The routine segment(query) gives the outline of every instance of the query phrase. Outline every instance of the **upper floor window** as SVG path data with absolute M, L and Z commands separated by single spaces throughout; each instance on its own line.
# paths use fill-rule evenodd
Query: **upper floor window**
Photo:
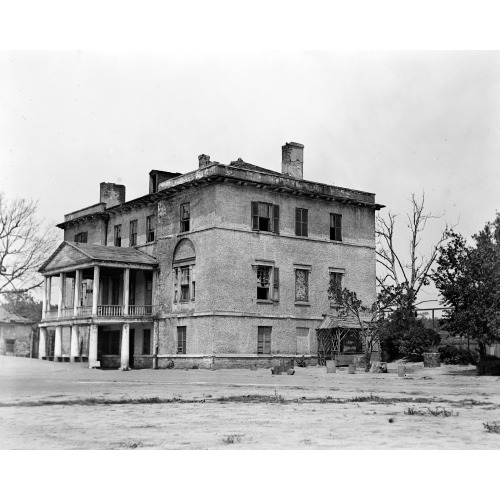
M 119 247 L 121 247 L 121 228 L 122 228 L 121 224 L 119 225 L 115 225 L 114 228 L 114 246 Z
M 74 242 L 83 243 L 87 243 L 88 237 L 88 232 L 80 232 L 74 236 Z
M 310 270 L 299 268 L 295 268 L 295 302 L 309 302 L 309 278 Z
M 268 300 L 279 301 L 279 268 L 273 266 L 261 265 L 257 266 L 257 300 Z
M 130 222 L 130 229 L 129 246 L 136 246 L 137 244 L 137 220 L 134 220 Z
M 308 237 L 308 210 L 301 208 L 296 208 L 296 217 L 295 234 L 298 236 L 303 236 Z
M 335 294 L 342 291 L 344 273 L 344 269 L 334 268 L 329 268 L 329 279 L 330 301 L 330 306 L 337 306 L 336 296 Z
M 155 240 L 156 224 L 156 217 L 155 215 L 151 215 L 147 217 L 146 222 L 146 240 L 149 244 L 149 242 L 154 242 Z
M 338 214 L 330 213 L 330 240 L 338 241 L 342 241 L 342 215 Z
M 174 267 L 174 302 L 187 302 L 196 300 L 195 299 L 194 265 L 189 266 Z
M 264 231 L 268 232 L 279 233 L 279 205 L 274 205 L 269 203 L 257 202 L 251 202 L 252 231 Z
M 186 232 L 190 230 L 190 204 L 189 202 L 180 205 L 180 231 L 182 232 Z

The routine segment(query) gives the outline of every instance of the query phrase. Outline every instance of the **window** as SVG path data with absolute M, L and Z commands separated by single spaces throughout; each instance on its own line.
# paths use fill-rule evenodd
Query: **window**
M 137 244 L 137 220 L 134 220 L 130 222 L 130 231 L 129 246 L 136 246 Z
M 338 241 L 342 241 L 342 229 L 341 231 L 342 223 L 342 215 L 330 213 L 330 240 Z
M 296 217 L 295 234 L 298 236 L 303 236 L 308 237 L 308 210 L 301 208 L 296 208 Z
M 258 326 L 258 337 L 257 350 L 257 354 L 271 354 L 271 335 L 272 327 L 266 327 Z
M 143 346 L 142 351 L 143 355 L 150 355 L 151 353 L 151 330 L 149 329 L 144 329 L 143 332 Z
M 256 265 L 257 275 L 257 300 L 273 301 L 278 302 L 279 300 L 279 268 L 267 265 Z
M 177 354 L 186 354 L 186 327 L 184 326 L 180 326 L 182 327 L 177 327 Z
M 330 288 L 335 288 L 342 291 L 343 283 L 344 269 L 330 268 L 329 273 L 329 284 Z M 330 305 L 333 306 L 338 305 L 334 297 L 330 296 Z
M 121 247 L 121 224 L 119 225 L 115 225 L 114 228 L 114 246 L 119 247 Z
M 185 203 L 180 205 L 180 231 L 182 232 L 186 232 L 190 230 L 190 203 Z
M 190 298 L 189 288 L 190 278 L 189 267 L 180 267 L 180 302 L 188 302 Z
M 275 205 L 267 203 L 257 202 L 251 202 L 252 230 L 257 231 L 273 232 L 274 233 L 279 234 L 279 205 Z
M 15 348 L 15 339 L 5 339 L 5 346 L 6 354 L 14 354 Z
M 81 243 L 87 243 L 88 237 L 88 232 L 81 232 L 77 234 L 76 234 L 74 238 L 74 242 Z
M 156 215 L 152 215 L 147 217 L 146 222 L 146 239 L 149 244 L 149 242 L 153 242 L 155 241 L 156 219 Z
M 309 275 L 310 271 L 305 269 L 295 269 L 295 302 L 309 302 Z

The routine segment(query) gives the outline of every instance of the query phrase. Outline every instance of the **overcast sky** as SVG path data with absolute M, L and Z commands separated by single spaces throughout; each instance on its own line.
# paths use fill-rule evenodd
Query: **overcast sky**
M 280 171 L 281 146 L 289 140 L 304 144 L 304 179 L 376 193 L 376 201 L 387 206 L 381 214 L 389 210 L 401 214 L 399 244 L 406 245 L 403 220 L 412 193 L 419 195 L 425 190 L 427 209 L 444 217 L 428 226 L 421 250 L 427 250 L 446 222 L 458 223 L 457 230 L 468 237 L 482 228 L 485 222 L 493 219 L 499 206 L 500 110 L 500 51 L 439 52 L 260 52 L 209 52 L 0 52 L 0 189 L 10 197 L 39 198 L 40 215 L 58 223 L 65 214 L 98 202 L 100 181 L 125 183 L 129 200 L 148 193 L 148 172 L 152 169 L 187 172 L 197 168 L 197 155 L 204 153 L 224 164 L 240 157 L 256 165 Z

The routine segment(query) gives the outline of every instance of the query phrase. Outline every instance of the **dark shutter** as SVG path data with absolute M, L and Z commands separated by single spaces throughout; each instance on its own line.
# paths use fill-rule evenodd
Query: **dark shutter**
M 259 221 L 258 206 L 258 202 L 251 201 L 251 210 L 252 226 L 252 230 L 258 230 L 259 228 Z
M 275 267 L 274 270 L 273 290 L 273 300 L 277 302 L 279 301 L 279 268 Z
M 301 236 L 301 223 L 300 225 L 301 219 L 301 209 L 296 207 L 295 212 L 295 217 L 296 221 L 295 222 L 295 233 L 297 236 Z
M 279 229 L 279 205 L 273 205 L 273 233 L 279 234 L 280 230 Z
M 302 212 L 302 236 L 308 237 L 308 211 L 307 209 L 303 209 Z
M 342 217 L 340 214 L 336 214 L 335 217 L 335 237 L 336 241 L 342 241 L 342 230 L 341 232 L 342 226 Z

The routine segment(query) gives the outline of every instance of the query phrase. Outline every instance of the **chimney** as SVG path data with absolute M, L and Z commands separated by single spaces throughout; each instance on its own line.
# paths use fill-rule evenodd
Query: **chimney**
M 303 152 L 304 146 L 301 144 L 293 142 L 285 144 L 282 148 L 282 174 L 290 176 L 299 179 L 303 179 Z
M 208 166 L 210 162 L 210 156 L 204 154 L 200 154 L 198 158 L 199 162 L 199 167 L 200 169 Z
M 106 208 L 110 208 L 120 204 L 125 203 L 125 187 L 126 186 L 112 183 L 100 182 L 100 203 L 106 203 Z

